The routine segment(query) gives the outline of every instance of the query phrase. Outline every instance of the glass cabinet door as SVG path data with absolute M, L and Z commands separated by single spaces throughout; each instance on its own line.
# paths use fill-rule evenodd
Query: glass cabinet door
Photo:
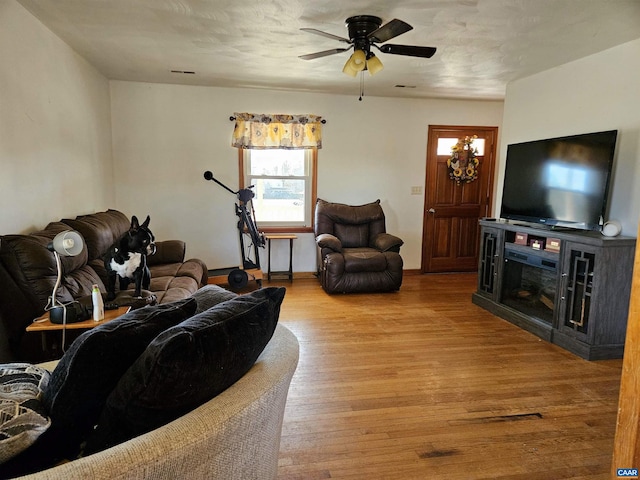
M 496 288 L 498 273 L 498 266 L 501 249 L 502 231 L 497 229 L 483 228 L 481 235 L 481 248 L 479 262 L 478 291 L 485 294 L 493 299 Z
M 568 246 L 563 264 L 562 279 L 564 283 L 563 290 L 563 309 L 561 317 L 562 327 L 566 334 L 571 332 L 575 337 L 586 337 L 589 332 L 589 322 L 596 256 L 593 252 Z

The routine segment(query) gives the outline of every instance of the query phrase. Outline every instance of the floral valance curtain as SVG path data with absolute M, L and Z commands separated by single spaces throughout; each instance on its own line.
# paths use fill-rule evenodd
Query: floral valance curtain
M 322 131 L 321 124 L 322 120 L 320 116 L 308 114 L 304 115 L 273 114 L 234 113 L 236 123 L 233 133 L 232 146 L 244 149 L 299 149 L 322 148 Z

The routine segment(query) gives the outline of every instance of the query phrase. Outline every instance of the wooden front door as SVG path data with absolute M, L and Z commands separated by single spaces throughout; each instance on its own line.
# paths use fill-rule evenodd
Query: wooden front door
M 497 135 L 498 127 L 448 126 L 429 126 L 426 173 L 422 252 L 422 273 L 476 271 L 478 267 L 479 235 L 478 219 L 489 215 L 491 209 L 491 197 L 494 173 Z M 477 136 L 472 145 L 480 150 L 477 155 L 479 162 L 476 179 L 468 183 L 463 181 L 458 185 L 450 176 L 447 160 L 451 157 L 451 148 L 460 138 Z

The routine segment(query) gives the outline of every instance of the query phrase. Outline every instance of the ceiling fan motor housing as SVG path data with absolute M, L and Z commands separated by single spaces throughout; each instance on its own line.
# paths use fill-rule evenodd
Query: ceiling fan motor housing
M 355 49 L 359 49 L 369 53 L 370 49 L 370 39 L 368 39 L 368 35 L 379 28 L 382 23 L 382 19 L 376 16 L 364 15 L 360 15 L 347 18 L 346 25 L 348 29 L 349 37 L 353 42 Z

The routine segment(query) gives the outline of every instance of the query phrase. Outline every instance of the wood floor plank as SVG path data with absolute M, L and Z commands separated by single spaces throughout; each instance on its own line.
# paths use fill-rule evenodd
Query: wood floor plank
M 493 479 L 508 480 L 541 479 L 602 479 L 609 478 L 622 360 L 589 362 L 544 341 L 472 304 L 470 298 L 476 286 L 475 274 L 407 275 L 399 292 L 387 294 L 326 295 L 315 278 L 266 284 L 288 287 L 279 320 L 294 332 L 300 341 L 300 362 L 292 382 L 285 413 L 279 463 L 279 480 L 350 479 Z

